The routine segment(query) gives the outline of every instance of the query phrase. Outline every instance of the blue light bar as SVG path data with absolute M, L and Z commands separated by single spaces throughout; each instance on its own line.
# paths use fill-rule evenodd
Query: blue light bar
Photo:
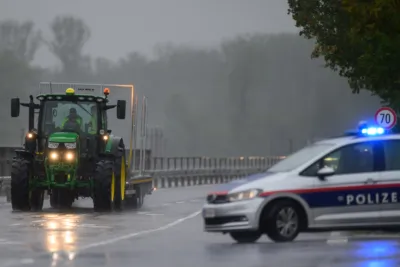
M 361 134 L 369 136 L 374 136 L 381 135 L 385 134 L 385 129 L 381 127 L 369 127 L 365 128 L 361 128 L 360 130 Z

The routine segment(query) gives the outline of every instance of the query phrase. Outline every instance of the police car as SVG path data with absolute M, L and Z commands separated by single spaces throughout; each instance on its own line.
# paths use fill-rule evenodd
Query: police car
M 300 232 L 312 230 L 346 230 L 369 227 L 382 227 L 400 225 L 400 134 L 389 134 L 381 127 L 363 127 L 356 132 L 340 137 L 317 142 L 302 149 L 279 162 L 263 173 L 252 175 L 244 179 L 221 185 L 207 196 L 207 201 L 202 210 L 205 232 L 229 233 L 234 240 L 241 243 L 256 242 L 264 233 L 275 242 L 293 241 Z

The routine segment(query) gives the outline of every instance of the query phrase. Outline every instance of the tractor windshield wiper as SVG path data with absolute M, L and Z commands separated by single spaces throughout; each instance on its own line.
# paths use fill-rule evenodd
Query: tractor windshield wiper
M 91 116 L 93 115 L 87 110 L 79 103 L 77 101 L 73 103 L 77 104 L 77 105 L 82 109 L 86 112 Z

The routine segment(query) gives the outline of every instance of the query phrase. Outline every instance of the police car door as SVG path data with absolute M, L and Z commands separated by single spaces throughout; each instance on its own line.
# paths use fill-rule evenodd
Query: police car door
M 379 143 L 375 142 L 360 142 L 343 146 L 322 158 L 318 163 L 319 167 L 328 166 L 332 167 L 335 171 L 334 175 L 328 177 L 315 179 L 314 196 L 308 201 L 312 210 L 315 226 L 323 227 L 359 225 L 368 225 L 379 221 L 379 205 L 371 195 L 373 191 L 370 187 L 374 182 L 378 180 L 380 174 L 377 167 L 376 162 Z
M 394 139 L 390 140 L 384 140 L 382 141 L 384 148 L 384 159 L 385 167 L 381 174 L 381 180 L 379 186 L 375 191 L 375 194 L 379 195 L 379 196 L 381 210 L 380 214 L 381 218 L 381 223 L 388 224 L 400 224 L 400 139 Z

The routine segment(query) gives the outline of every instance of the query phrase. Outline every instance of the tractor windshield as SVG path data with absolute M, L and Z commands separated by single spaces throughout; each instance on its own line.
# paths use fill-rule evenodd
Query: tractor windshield
M 69 101 L 52 100 L 48 100 L 44 102 L 42 123 L 41 127 L 45 136 L 57 131 L 66 131 L 90 134 L 96 134 L 100 128 L 97 127 L 98 107 L 98 103 L 91 101 L 77 101 L 73 102 Z

